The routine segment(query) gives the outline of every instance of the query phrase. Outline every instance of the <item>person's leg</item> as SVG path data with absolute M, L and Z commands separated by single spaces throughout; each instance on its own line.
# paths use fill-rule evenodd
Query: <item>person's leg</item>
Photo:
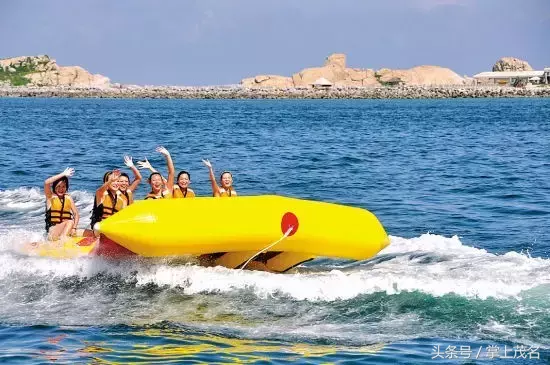
M 55 241 L 59 239 L 65 227 L 65 223 L 63 222 L 58 224 L 57 224 L 49 228 L 48 235 L 47 239 L 50 241 Z
M 65 239 L 69 238 L 72 231 L 74 225 L 74 221 L 72 220 L 68 220 L 61 223 L 66 225 L 65 226 L 62 232 L 60 239 L 66 240 Z
M 48 234 L 48 240 L 51 241 L 56 241 L 62 238 L 66 238 L 70 232 L 71 229 L 74 222 L 71 220 L 67 221 L 65 221 L 50 227 Z

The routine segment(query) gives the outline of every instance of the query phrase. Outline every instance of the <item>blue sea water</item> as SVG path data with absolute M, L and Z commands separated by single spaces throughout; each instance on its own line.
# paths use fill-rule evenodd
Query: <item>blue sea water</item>
M 550 363 L 550 99 L 380 100 L 210 100 L 0 99 L 0 362 L 7 363 L 234 363 L 483 363 L 500 356 L 498 363 Z M 62 260 L 25 256 L 20 249 L 23 244 L 43 236 L 44 218 L 43 180 L 71 165 L 77 172 L 71 180 L 71 193 L 81 213 L 83 226 L 88 223 L 94 192 L 106 170 L 123 166 L 123 155 L 130 154 L 136 160 L 148 157 L 154 166 L 165 172 L 163 158 L 153 150 L 160 144 L 170 149 L 177 168 L 191 171 L 192 186 L 199 195 L 209 195 L 208 174 L 200 159 L 209 158 L 217 171 L 232 170 L 239 195 L 278 194 L 364 207 L 377 215 L 390 235 L 391 245 L 373 259 L 359 262 L 329 259 L 314 260 L 285 275 L 194 266 L 160 260 L 109 261 L 94 257 Z M 143 183 L 136 195 L 143 198 L 147 190 Z M 232 212 L 212 212 L 221 219 Z

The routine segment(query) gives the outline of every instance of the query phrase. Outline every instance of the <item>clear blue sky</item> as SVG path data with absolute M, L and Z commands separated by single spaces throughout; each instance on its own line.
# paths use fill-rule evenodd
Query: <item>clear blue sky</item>
M 527 60 L 536 70 L 550 65 L 550 0 L 246 0 L 94 0 L 27 0 L 23 1 L 3 1 L 0 8 L 0 58 L 24 55 L 47 54 L 56 59 L 60 65 L 79 65 L 94 73 L 101 73 L 115 82 L 140 84 L 213 85 L 238 83 L 242 78 L 262 74 L 292 75 L 303 68 L 321 65 L 328 54 L 337 52 L 348 54 L 348 66 L 364 68 L 409 68 L 423 63 L 448 67 L 461 75 L 487 71 L 501 56 L 513 56 Z

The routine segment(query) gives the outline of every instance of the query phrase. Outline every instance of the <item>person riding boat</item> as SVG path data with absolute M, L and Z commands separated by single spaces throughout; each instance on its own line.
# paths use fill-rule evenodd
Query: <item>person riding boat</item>
M 74 172 L 74 168 L 66 168 L 63 172 L 45 180 L 44 185 L 44 191 L 46 198 L 46 229 L 49 240 L 65 240 L 70 235 L 76 234 L 76 230 L 79 220 L 79 213 L 73 200 L 67 193 L 69 189 L 69 177 L 73 176 Z
M 192 198 L 196 196 L 193 190 L 189 188 L 190 182 L 190 173 L 186 171 L 180 171 L 177 177 L 177 183 L 174 187 L 173 192 L 173 198 Z
M 195 192 L 189 187 L 190 183 L 190 173 L 184 170 L 179 172 L 176 179 L 177 183 L 173 187 L 173 191 L 172 198 L 189 198 L 196 197 Z M 147 168 L 152 172 L 151 177 L 159 171 L 152 167 L 152 166 L 146 158 L 145 161 L 138 162 L 140 168 Z M 165 186 L 167 181 L 164 177 L 161 176 Z
M 125 173 L 121 173 L 118 182 L 120 192 L 122 197 L 125 201 L 126 206 L 132 204 L 134 200 L 134 196 L 133 194 L 135 190 L 142 180 L 142 176 L 138 169 L 136 168 L 134 164 L 131 156 L 125 156 L 124 161 L 126 166 L 131 169 L 134 174 L 134 181 L 129 185 L 129 176 Z
M 148 181 L 151 187 L 151 190 L 144 199 L 166 199 L 172 197 L 174 185 L 174 167 L 172 159 L 167 149 L 159 145 L 155 150 L 165 156 L 168 172 L 168 178 L 164 179 L 160 173 L 152 167 L 148 160 L 138 162 L 139 168 L 146 168 L 152 171 L 151 175 L 149 176 Z
M 220 186 L 217 184 L 213 170 L 212 163 L 208 160 L 202 160 L 203 163 L 208 167 L 209 171 L 209 176 L 211 183 L 213 195 L 215 197 L 236 197 L 237 193 L 232 186 L 233 180 L 231 172 L 227 171 L 222 172 L 220 176 Z
M 106 172 L 103 178 L 103 184 L 96 192 L 94 202 L 94 206 L 92 211 L 91 224 L 92 230 L 95 224 L 105 219 L 126 207 L 126 202 L 122 195 L 118 189 L 118 180 L 120 176 L 120 171 L 116 168 L 115 170 Z

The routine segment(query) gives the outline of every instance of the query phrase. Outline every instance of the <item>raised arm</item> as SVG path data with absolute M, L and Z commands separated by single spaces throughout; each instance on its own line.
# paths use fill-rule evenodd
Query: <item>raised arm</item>
M 171 195 L 173 192 L 175 171 L 173 162 L 170 154 L 167 149 L 161 146 L 160 146 L 155 150 L 165 156 L 166 161 L 168 170 L 168 177 L 165 181 L 166 188 L 170 193 Z
M 126 156 L 125 155 L 124 160 L 126 166 L 131 169 L 134 175 L 134 180 L 130 186 L 129 185 L 129 189 L 133 192 L 135 190 L 142 180 L 142 176 L 141 174 L 134 164 L 131 156 Z
M 210 178 L 213 195 L 214 197 L 218 197 L 220 196 L 219 187 L 216 181 L 215 175 L 214 174 L 212 165 L 208 159 L 204 160 L 203 158 L 202 162 L 208 167 L 209 171 L 209 178 Z
M 120 176 L 120 170 L 116 169 L 112 171 L 107 180 L 100 188 L 98 188 L 95 195 L 96 199 L 96 203 L 99 205 L 101 202 L 103 198 L 104 193 L 106 192 L 109 186 L 113 181 L 118 179 Z
M 153 173 L 159 173 L 165 184 L 166 184 L 167 181 L 162 174 L 161 175 L 159 171 L 152 167 L 152 166 L 149 161 L 145 157 L 145 161 L 138 161 L 137 163 L 139 168 L 142 169 L 147 169 L 151 171 Z
M 63 172 L 56 175 L 52 176 L 45 180 L 44 185 L 44 192 L 47 199 L 49 199 L 52 197 L 53 193 L 51 189 L 51 184 L 52 184 L 59 179 L 65 176 L 69 177 L 73 176 L 74 172 L 73 168 L 67 167 Z

